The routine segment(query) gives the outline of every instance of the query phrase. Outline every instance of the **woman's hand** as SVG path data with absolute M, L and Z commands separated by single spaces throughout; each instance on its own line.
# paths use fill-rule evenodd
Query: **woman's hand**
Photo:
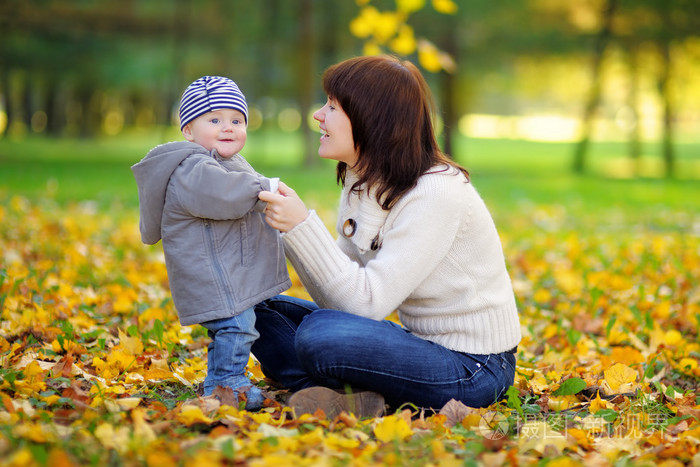
M 274 193 L 267 191 L 261 191 L 259 194 L 259 199 L 268 203 L 265 210 L 266 222 L 272 227 L 282 232 L 288 232 L 307 218 L 309 214 L 309 212 L 304 203 L 298 196 L 295 191 L 280 181 L 279 184 L 278 193 Z

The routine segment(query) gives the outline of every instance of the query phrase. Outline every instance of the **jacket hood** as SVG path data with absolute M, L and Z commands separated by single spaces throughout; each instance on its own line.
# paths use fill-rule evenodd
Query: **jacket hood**
M 154 148 L 139 162 L 131 167 L 138 187 L 140 218 L 139 224 L 142 241 L 146 244 L 156 244 L 161 238 L 161 223 L 165 200 L 166 191 L 171 175 L 184 159 L 195 153 L 206 155 L 210 154 L 205 148 L 198 144 L 184 141 L 161 144 Z

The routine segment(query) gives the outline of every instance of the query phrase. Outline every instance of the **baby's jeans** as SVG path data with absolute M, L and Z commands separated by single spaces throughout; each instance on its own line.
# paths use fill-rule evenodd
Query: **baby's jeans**
M 236 316 L 201 323 L 208 331 L 208 335 L 211 339 L 208 349 L 208 371 L 204 383 L 204 395 L 211 395 L 216 386 L 230 387 L 235 390 L 243 386 L 251 386 L 252 383 L 245 374 L 252 344 L 260 336 L 255 328 L 255 315 L 254 308 L 252 307 Z
M 293 391 L 319 385 L 342 390 L 347 385 L 353 388 L 381 393 L 390 407 L 397 408 L 407 402 L 421 407 L 439 410 L 452 398 L 472 407 L 485 407 L 504 397 L 507 388 L 513 384 L 516 358 L 512 351 L 495 354 L 479 355 L 455 351 L 416 336 L 395 323 L 386 320 L 377 321 L 336 310 L 321 309 L 313 302 L 282 295 L 278 295 L 255 306 L 257 318 L 256 325 L 260 338 L 252 345 L 252 352 L 260 362 L 265 374 Z

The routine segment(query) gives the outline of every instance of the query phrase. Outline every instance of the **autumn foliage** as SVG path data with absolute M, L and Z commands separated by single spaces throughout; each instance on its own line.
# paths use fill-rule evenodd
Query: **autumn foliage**
M 360 420 L 346 412 L 331 421 L 319 414 L 297 418 L 278 400 L 259 412 L 248 412 L 223 400 L 198 398 L 196 391 L 205 376 L 207 336 L 200 327 L 180 327 L 172 304 L 160 245 L 148 248 L 140 243 L 135 211 L 116 207 L 100 210 L 88 203 L 65 206 L 13 197 L 0 202 L 0 466 L 156 465 L 447 465 L 480 464 L 613 465 L 624 460 L 632 464 L 700 465 L 699 347 L 700 304 L 700 238 L 675 227 L 615 229 L 615 223 L 581 234 L 556 209 L 534 208 L 502 228 L 502 238 L 521 313 L 524 338 L 519 348 L 516 381 L 505 400 L 484 409 L 472 409 L 454 401 L 435 411 L 423 411 L 410 405 L 381 418 Z M 255 381 L 267 385 L 253 358 L 248 367 Z M 289 294 L 306 296 L 297 279 Z

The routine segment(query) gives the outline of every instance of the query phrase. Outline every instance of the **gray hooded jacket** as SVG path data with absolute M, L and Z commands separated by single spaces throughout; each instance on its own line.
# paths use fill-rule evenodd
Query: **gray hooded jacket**
M 257 173 L 243 157 L 236 155 L 226 161 L 198 144 L 183 141 L 163 144 L 151 150 L 132 170 L 137 183 L 140 206 L 140 227 L 142 242 L 152 245 L 162 240 L 171 293 L 182 325 L 189 325 L 237 315 L 246 309 L 289 288 L 291 284 L 287 270 L 283 246 L 279 233 L 266 224 L 263 213 L 266 204 L 258 199 L 258 193 L 271 188 L 271 180 Z

